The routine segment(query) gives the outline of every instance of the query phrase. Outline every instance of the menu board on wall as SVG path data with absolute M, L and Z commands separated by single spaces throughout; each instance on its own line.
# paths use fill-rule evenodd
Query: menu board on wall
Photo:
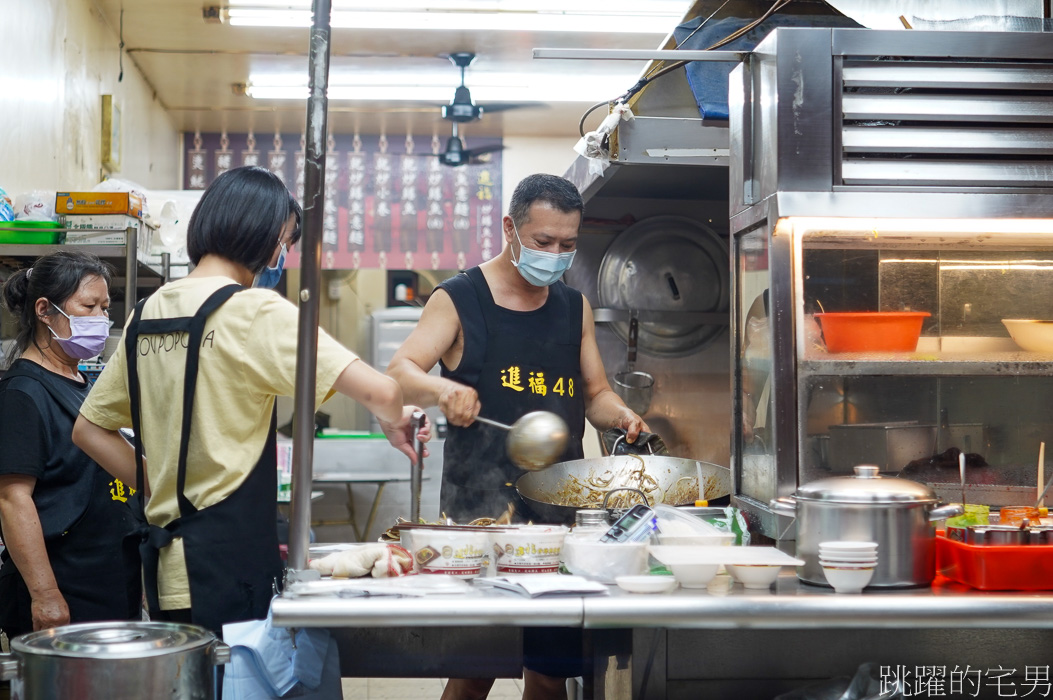
M 323 269 L 465 269 L 497 255 L 501 248 L 501 152 L 490 153 L 488 162 L 457 167 L 443 166 L 435 155 L 441 142 L 425 137 L 389 140 L 382 136 L 330 135 L 327 143 L 322 265 Z M 244 165 L 259 165 L 276 173 L 302 202 L 303 193 L 304 143 L 301 134 L 213 134 L 186 134 L 184 189 L 204 189 L 220 172 Z M 291 251 L 286 266 L 299 267 L 299 251 Z M 478 145 L 468 139 L 465 147 Z

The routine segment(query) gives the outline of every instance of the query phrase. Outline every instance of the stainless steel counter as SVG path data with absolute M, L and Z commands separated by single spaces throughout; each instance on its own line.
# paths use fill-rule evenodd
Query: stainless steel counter
M 889 668 L 922 664 L 942 668 L 1040 668 L 1048 665 L 1047 651 L 1053 643 L 1053 592 L 983 592 L 945 581 L 931 588 L 871 591 L 858 595 L 839 595 L 828 589 L 800 583 L 790 569 L 767 591 L 747 591 L 738 583 L 725 595 L 685 589 L 662 595 L 629 594 L 612 587 L 610 596 L 530 598 L 478 590 L 462 594 L 421 597 L 280 597 L 272 603 L 272 618 L 278 626 L 318 626 L 330 628 L 340 648 L 343 676 L 438 677 L 518 677 L 522 669 L 523 629 L 530 627 L 583 627 L 582 658 L 586 660 L 581 697 L 592 699 L 665 698 L 669 700 L 704 697 L 717 700 L 768 697 L 835 676 L 851 676 L 862 662 L 874 662 Z M 961 630 L 982 630 L 981 634 L 963 634 Z
M 947 582 L 931 588 L 867 591 L 860 595 L 838 595 L 830 589 L 800 583 L 792 572 L 787 572 L 767 591 L 747 591 L 737 583 L 727 595 L 714 595 L 702 589 L 681 589 L 665 595 L 628 594 L 612 586 L 611 596 L 527 598 L 485 591 L 414 598 L 376 597 L 280 597 L 272 603 L 273 621 L 278 626 L 357 627 L 405 627 L 482 626 L 618 628 L 725 629 L 908 628 L 1053 628 L 1053 592 L 984 592 Z

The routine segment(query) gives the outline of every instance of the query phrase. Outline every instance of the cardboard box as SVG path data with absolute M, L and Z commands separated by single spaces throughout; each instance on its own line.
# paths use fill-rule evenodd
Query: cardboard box
M 66 245 L 125 245 L 126 229 L 135 230 L 138 258 L 143 259 L 150 253 L 156 229 L 146 224 L 143 220 L 127 215 L 110 215 L 93 216 L 81 215 L 71 215 L 63 217 L 66 230 Z
M 133 193 L 119 192 L 58 192 L 56 196 L 56 213 L 60 215 L 69 214 L 83 214 L 87 215 L 104 214 L 117 214 L 128 215 L 141 219 L 143 215 L 142 198 L 138 195 Z

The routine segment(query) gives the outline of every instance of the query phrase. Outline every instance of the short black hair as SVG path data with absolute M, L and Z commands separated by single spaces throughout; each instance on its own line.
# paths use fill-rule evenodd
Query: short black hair
M 583 218 L 584 212 L 584 202 L 576 187 L 567 179 L 555 175 L 539 173 L 528 176 L 518 183 L 513 192 L 508 213 L 517 227 L 522 225 L 528 218 L 530 206 L 536 202 L 543 202 L 564 213 L 578 212 Z
M 17 271 L 4 282 L 2 293 L 4 306 L 14 315 L 18 323 L 14 349 L 11 355 L 10 362 L 22 355 L 31 343 L 35 344 L 37 324 L 42 323 L 36 316 L 35 306 L 38 299 L 45 298 L 61 308 L 88 277 L 99 277 L 110 287 L 112 280 L 112 267 L 93 254 L 60 250 L 38 258 L 31 267 Z M 50 308 L 48 314 L 59 313 Z
M 282 229 L 290 216 L 295 216 L 296 224 L 292 244 L 300 239 L 301 207 L 279 177 L 264 168 L 251 166 L 232 169 L 218 176 L 204 192 L 190 219 L 187 237 L 187 249 L 190 260 L 196 265 L 206 254 L 213 254 L 242 265 L 254 274 L 265 268 L 278 244 Z

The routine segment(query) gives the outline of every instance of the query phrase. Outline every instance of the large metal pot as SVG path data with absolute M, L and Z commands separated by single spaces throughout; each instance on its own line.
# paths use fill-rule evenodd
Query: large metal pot
M 583 508 L 600 508 L 607 491 L 625 488 L 644 492 L 650 505 L 661 503 L 672 505 L 694 504 L 699 496 L 699 473 L 703 482 L 703 498 L 708 500 L 727 495 L 731 488 L 730 471 L 726 467 L 698 460 L 650 455 L 619 455 L 557 463 L 543 471 L 526 473 L 517 480 L 516 487 L 519 494 L 542 523 L 572 524 L 577 510 Z M 640 502 L 639 496 L 627 491 L 613 495 L 607 505 L 614 508 L 625 508 Z
M 814 584 L 829 585 L 818 561 L 818 543 L 833 540 L 872 541 L 878 544 L 878 563 L 869 587 L 909 587 L 930 585 L 935 575 L 935 521 L 962 513 L 960 504 L 936 508 L 937 498 L 927 485 L 905 479 L 880 476 L 878 466 L 856 466 L 854 476 L 833 477 L 819 480 L 800 487 L 792 497 L 773 499 L 770 504 L 773 512 L 796 517 L 797 535 L 797 556 L 806 563 L 797 569 L 799 579 Z
M 12 681 L 12 698 L 24 700 L 133 700 L 150 699 L 211 700 L 217 696 L 215 666 L 229 661 L 231 649 L 207 630 L 193 625 L 158 622 L 104 622 L 72 625 L 25 634 L 11 640 L 11 654 L 0 656 L 0 679 Z

